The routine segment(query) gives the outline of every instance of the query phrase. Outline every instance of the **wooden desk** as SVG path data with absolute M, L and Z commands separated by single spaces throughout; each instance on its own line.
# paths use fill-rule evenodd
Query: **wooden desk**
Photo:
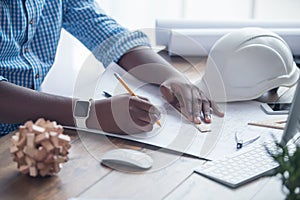
M 186 156 L 182 156 L 162 151 L 161 149 L 150 146 L 94 134 L 66 132 L 72 136 L 72 146 L 69 156 L 69 161 L 63 165 L 61 172 L 55 176 L 44 178 L 33 178 L 22 174 L 17 171 L 16 164 L 13 162 L 9 152 L 11 134 L 5 136 L 0 139 L 0 198 L 3 200 L 19 200 L 50 199 L 65 200 L 73 197 L 82 198 L 105 199 L 201 199 L 266 199 L 283 199 L 280 187 L 280 181 L 275 178 L 262 178 L 235 190 L 230 189 L 203 177 L 193 173 L 193 168 L 204 163 L 204 161 Z M 135 173 L 127 173 L 109 169 L 99 164 L 100 156 L 107 151 L 116 147 L 133 148 L 151 154 L 155 162 L 153 169 L 148 171 Z M 205 62 L 205 58 L 194 58 L 189 60 L 195 67 L 178 58 L 169 58 L 164 52 L 160 53 L 177 68 L 188 76 L 193 81 L 197 80 L 203 72 Z

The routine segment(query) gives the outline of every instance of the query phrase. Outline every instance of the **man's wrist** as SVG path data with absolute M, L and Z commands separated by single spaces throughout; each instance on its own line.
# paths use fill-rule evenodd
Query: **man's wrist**
M 76 127 L 81 128 L 87 128 L 86 124 L 86 120 L 89 118 L 91 105 L 92 99 L 86 100 L 76 99 L 78 100 L 75 100 L 73 111 L 73 119 L 74 117 Z
M 92 129 L 98 130 L 102 130 L 100 123 L 100 119 L 101 119 L 100 115 L 105 115 L 104 112 L 100 112 L 100 110 L 99 109 L 102 103 L 100 103 L 106 100 L 93 100 L 91 103 L 90 112 L 89 116 L 86 121 L 86 124 L 87 128 Z M 97 110 L 99 111 L 98 113 Z M 98 107 L 98 109 L 96 108 Z
M 153 84 L 160 85 L 167 80 L 171 78 L 177 77 L 179 78 L 184 76 L 170 64 L 166 60 L 156 53 L 150 48 L 144 48 L 144 46 L 137 49 L 133 49 L 124 54 L 122 58 L 119 60 L 118 64 L 128 71 L 130 73 L 141 80 Z

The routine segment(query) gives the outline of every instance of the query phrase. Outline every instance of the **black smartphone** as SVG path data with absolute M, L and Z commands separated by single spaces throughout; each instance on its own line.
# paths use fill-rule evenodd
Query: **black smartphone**
M 291 106 L 291 103 L 275 102 L 271 102 L 267 103 L 263 103 L 261 104 L 261 108 L 268 114 L 288 114 L 289 111 Z

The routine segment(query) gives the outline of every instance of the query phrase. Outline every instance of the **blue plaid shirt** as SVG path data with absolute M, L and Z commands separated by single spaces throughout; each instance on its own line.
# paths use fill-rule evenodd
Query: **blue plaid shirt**
M 2 0 L 0 3 L 0 81 L 7 81 L 27 88 L 38 89 L 54 62 L 56 51 L 62 27 L 82 42 L 95 56 L 100 61 L 106 66 L 113 61 L 117 62 L 124 53 L 131 48 L 142 45 L 149 45 L 146 35 L 139 31 L 131 32 L 118 24 L 103 12 L 93 0 L 9 0 Z M 0 135 L 6 134 L 19 126 L 17 125 L 0 123 Z

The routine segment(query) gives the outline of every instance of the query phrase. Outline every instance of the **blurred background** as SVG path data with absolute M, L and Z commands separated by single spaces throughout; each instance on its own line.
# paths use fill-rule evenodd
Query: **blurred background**
M 240 20 L 247 19 L 270 20 L 300 20 L 300 0 L 97 0 L 100 6 L 110 15 L 123 25 L 133 29 L 154 27 L 155 23 L 155 19 L 186 19 L 209 20 Z
M 111 16 L 115 19 L 122 25 L 132 30 L 139 29 L 150 29 L 155 27 L 155 19 L 184 19 L 207 20 L 245 20 L 252 19 L 257 20 L 296 21 L 300 21 L 300 0 L 213 0 L 96 0 L 97 3 L 105 10 L 107 14 Z M 57 79 L 57 73 L 64 82 L 65 73 L 69 74 L 76 73 L 79 68 L 90 54 L 90 52 L 79 42 L 72 36 L 63 30 L 58 49 L 55 64 L 49 75 L 50 78 L 54 72 Z

